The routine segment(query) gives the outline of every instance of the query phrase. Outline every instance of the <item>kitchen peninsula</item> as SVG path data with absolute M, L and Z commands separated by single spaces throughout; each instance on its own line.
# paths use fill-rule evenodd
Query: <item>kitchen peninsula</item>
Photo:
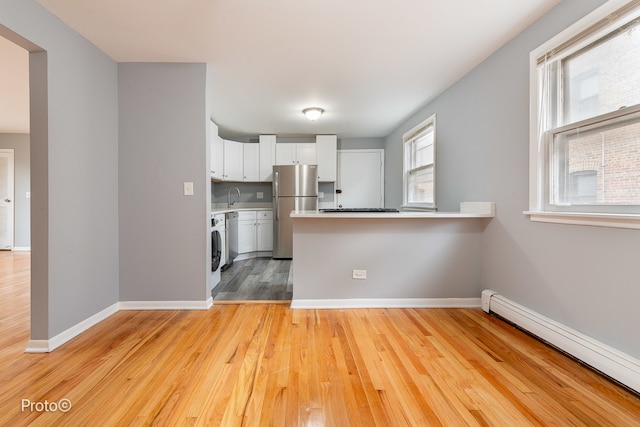
M 489 210 L 476 210 L 463 208 L 461 212 L 448 213 L 432 212 L 371 212 L 365 213 L 351 212 L 329 213 L 317 211 L 292 212 L 293 224 L 293 291 L 292 308 L 387 307 L 457 307 L 480 306 L 482 234 L 494 214 L 493 203 L 487 203 Z

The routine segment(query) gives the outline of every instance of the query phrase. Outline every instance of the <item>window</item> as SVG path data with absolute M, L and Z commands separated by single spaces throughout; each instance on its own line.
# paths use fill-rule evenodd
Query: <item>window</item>
M 436 146 L 435 115 L 434 115 L 406 133 L 403 137 L 404 148 L 403 177 L 403 186 L 404 190 L 403 207 L 407 208 L 430 209 L 436 209 L 435 187 L 435 172 Z
M 583 171 L 578 171 L 571 173 L 571 184 L 572 188 L 571 195 L 572 195 L 571 202 L 575 204 L 591 204 L 597 202 L 597 171 L 587 170 Z
M 531 53 L 531 156 L 530 213 L 532 220 L 542 220 L 538 214 L 551 213 L 562 222 L 569 222 L 572 215 L 580 215 L 580 224 L 590 215 L 595 219 L 593 225 L 613 225 L 606 222 L 598 223 L 601 218 L 617 216 L 616 226 L 640 228 L 640 0 L 612 0 L 572 27 Z

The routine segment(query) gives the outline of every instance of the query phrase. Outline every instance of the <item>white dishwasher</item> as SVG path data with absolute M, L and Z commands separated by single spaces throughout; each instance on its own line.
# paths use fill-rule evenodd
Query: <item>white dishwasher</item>
M 224 271 L 230 268 L 238 254 L 238 212 L 230 212 L 225 214 L 225 225 L 226 223 L 225 232 L 225 243 L 224 247 L 225 257 L 225 261 L 220 270 L 224 272 Z

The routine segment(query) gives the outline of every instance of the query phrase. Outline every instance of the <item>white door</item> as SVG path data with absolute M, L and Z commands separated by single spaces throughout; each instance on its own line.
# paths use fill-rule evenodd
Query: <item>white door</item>
M 0 250 L 10 250 L 13 248 L 14 222 L 14 151 L 11 149 L 0 149 Z
M 369 150 L 338 150 L 338 180 L 336 184 L 336 206 L 347 208 L 371 208 L 384 207 L 384 150 L 373 149 Z

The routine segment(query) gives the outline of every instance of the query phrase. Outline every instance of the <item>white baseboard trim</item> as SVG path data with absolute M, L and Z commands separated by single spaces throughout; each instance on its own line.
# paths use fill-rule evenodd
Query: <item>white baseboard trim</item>
M 25 350 L 26 353 L 45 353 L 50 352 L 74 338 L 90 328 L 118 311 L 118 303 L 116 303 L 82 321 L 52 338 L 47 340 L 31 340 L 29 341 Z
M 122 301 L 117 303 L 82 321 L 52 338 L 47 340 L 30 340 L 27 345 L 24 353 L 47 353 L 54 350 L 120 310 L 207 310 L 213 306 L 213 298 L 211 297 L 205 301 Z
M 119 310 L 208 310 L 212 305 L 213 300 L 211 298 L 204 301 L 121 301 L 119 304 Z
M 49 340 L 29 340 L 26 347 L 24 351 L 26 353 L 47 353 L 51 351 L 49 344 Z
M 476 308 L 480 307 L 480 298 L 412 298 L 402 299 L 397 299 L 293 299 L 290 307 L 293 309 L 329 309 L 352 308 Z
M 502 317 L 581 361 L 617 381 L 640 393 L 640 360 L 633 357 L 553 320 L 509 300 L 490 290 L 484 290 L 482 294 L 482 307 L 484 311 L 494 313 Z
M 14 246 L 12 250 L 17 252 L 20 251 L 31 251 L 31 248 L 29 247 L 20 247 Z

